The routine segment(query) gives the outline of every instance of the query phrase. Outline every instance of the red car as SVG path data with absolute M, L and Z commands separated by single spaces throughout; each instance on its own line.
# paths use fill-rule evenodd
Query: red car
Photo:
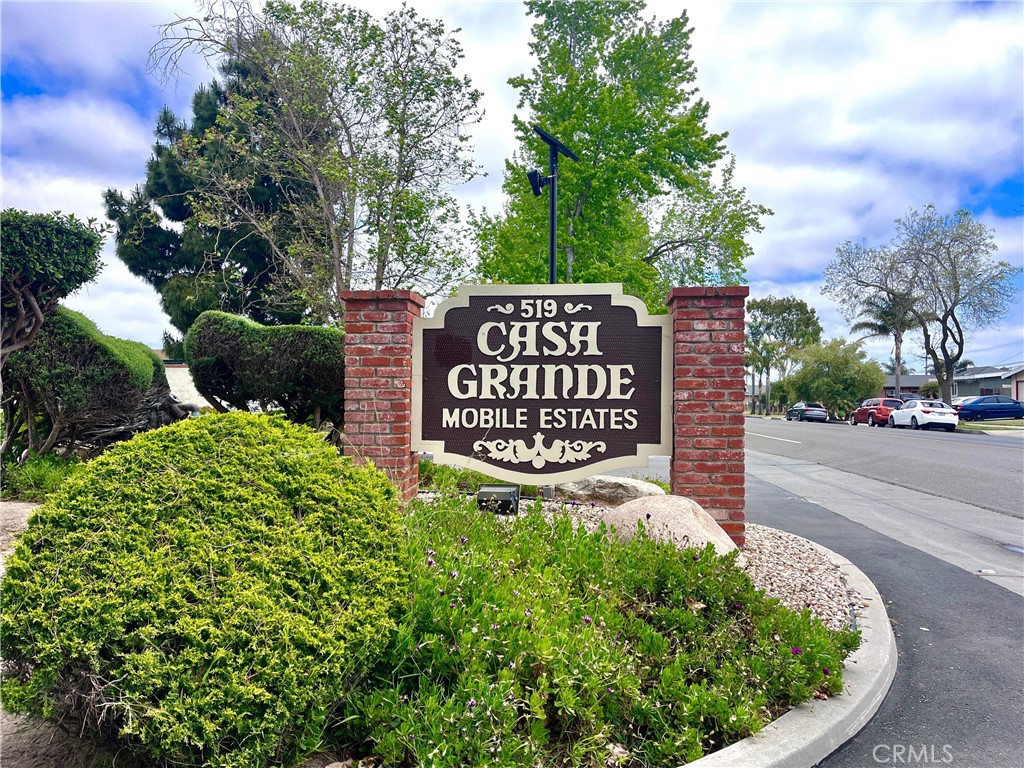
M 888 422 L 890 412 L 901 407 L 904 401 L 896 398 L 872 398 L 865 401 L 849 415 L 849 423 L 854 426 L 860 423 L 865 423 L 871 426 L 884 427 Z

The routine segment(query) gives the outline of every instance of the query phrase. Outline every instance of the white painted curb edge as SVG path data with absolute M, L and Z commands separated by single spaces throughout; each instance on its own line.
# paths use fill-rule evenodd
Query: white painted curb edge
M 811 542 L 839 566 L 848 584 L 864 598 L 868 605 L 858 616 L 858 626 L 861 630 L 861 646 L 845 660 L 843 693 L 823 701 L 814 699 L 799 705 L 752 736 L 693 762 L 687 764 L 688 768 L 812 768 L 859 732 L 874 716 L 888 692 L 896 674 L 897 654 L 894 634 L 881 597 L 873 583 L 851 562 L 831 551 Z

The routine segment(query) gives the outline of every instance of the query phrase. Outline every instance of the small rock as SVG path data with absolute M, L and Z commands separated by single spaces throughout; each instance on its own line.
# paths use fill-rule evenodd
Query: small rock
M 654 496 L 666 496 L 664 489 L 652 483 L 631 478 L 606 475 L 596 475 L 580 481 L 560 484 L 555 487 L 556 494 L 559 498 L 601 503 L 616 506 L 634 500 Z

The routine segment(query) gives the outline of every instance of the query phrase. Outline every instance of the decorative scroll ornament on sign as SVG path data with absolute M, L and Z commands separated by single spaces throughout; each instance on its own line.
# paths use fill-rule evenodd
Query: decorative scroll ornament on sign
M 545 436 L 539 432 L 532 437 L 534 441 L 532 447 L 524 440 L 481 440 L 474 443 L 474 451 L 488 450 L 488 458 L 514 464 L 531 463 L 533 467 L 540 469 L 550 462 L 557 464 L 573 463 L 589 459 L 593 450 L 604 454 L 607 445 L 602 441 L 587 442 L 582 440 L 568 441 L 556 439 L 549 448 L 544 445 Z

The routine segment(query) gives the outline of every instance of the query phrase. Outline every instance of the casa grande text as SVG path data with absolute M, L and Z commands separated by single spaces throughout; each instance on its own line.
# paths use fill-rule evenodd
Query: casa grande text
M 481 401 L 601 401 L 601 406 L 611 401 L 630 401 L 636 390 L 632 385 L 635 373 L 633 364 L 568 363 L 564 362 L 538 363 L 512 362 L 524 358 L 555 358 L 559 360 L 602 357 L 598 342 L 600 322 L 554 321 L 494 321 L 481 324 L 476 336 L 477 350 L 496 361 L 492 363 L 466 363 L 454 366 L 446 375 L 449 395 L 457 400 Z M 474 428 L 634 430 L 638 425 L 638 410 L 626 407 L 544 407 L 537 409 L 502 407 L 496 402 L 494 407 L 443 408 L 442 428 Z M 529 423 L 535 413 L 536 423 Z

